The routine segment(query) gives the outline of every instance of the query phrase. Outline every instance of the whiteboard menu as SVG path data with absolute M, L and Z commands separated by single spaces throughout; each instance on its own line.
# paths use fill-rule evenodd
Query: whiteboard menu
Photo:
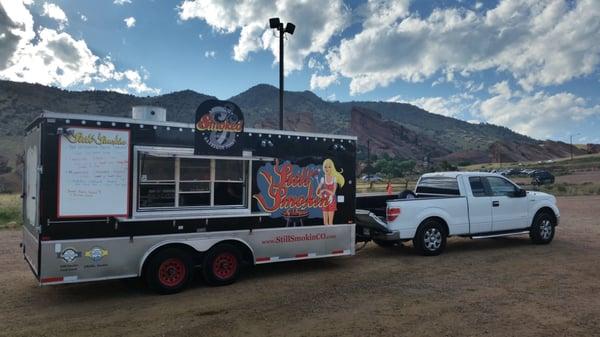
M 69 128 L 60 136 L 59 149 L 59 174 L 58 217 L 126 216 L 127 215 L 128 195 L 129 159 L 130 161 L 129 149 L 130 135 L 129 131 L 106 129 L 80 128 Z

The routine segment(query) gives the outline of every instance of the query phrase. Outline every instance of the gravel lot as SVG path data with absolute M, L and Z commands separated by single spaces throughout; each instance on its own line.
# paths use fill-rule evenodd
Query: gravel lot
M 559 198 L 562 217 L 554 242 L 546 246 L 531 245 L 527 237 L 478 240 L 451 238 L 444 254 L 437 257 L 417 256 L 410 246 L 386 249 L 370 244 L 354 257 L 265 265 L 248 269 L 238 283 L 227 287 L 209 288 L 197 280 L 190 289 L 176 295 L 160 296 L 148 291 L 138 279 L 39 288 L 19 251 L 20 231 L 0 231 L 0 336 L 162 336 L 369 336 L 597 336 L 600 328 L 600 196 Z

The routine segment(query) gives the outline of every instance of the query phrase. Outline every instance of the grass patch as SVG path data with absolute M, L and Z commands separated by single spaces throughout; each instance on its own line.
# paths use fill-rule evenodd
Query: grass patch
M 22 226 L 22 205 L 20 196 L 16 194 L 0 194 L 0 229 L 15 228 Z
M 551 185 L 543 185 L 539 187 L 538 191 L 544 192 L 558 196 L 575 196 L 596 195 L 600 195 L 600 184 L 586 182 L 581 184 L 560 183 L 556 183 Z

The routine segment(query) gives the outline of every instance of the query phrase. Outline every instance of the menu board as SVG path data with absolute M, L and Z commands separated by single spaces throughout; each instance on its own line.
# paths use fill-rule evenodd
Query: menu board
M 129 131 L 106 129 L 82 128 L 69 128 L 60 136 L 59 147 L 59 166 L 58 217 L 127 216 L 130 155 L 129 150 L 130 135 Z

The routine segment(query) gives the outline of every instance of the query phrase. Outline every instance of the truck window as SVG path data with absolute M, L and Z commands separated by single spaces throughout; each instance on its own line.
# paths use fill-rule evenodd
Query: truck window
M 505 196 L 512 197 L 517 188 L 511 183 L 503 178 L 495 177 L 486 177 L 492 192 L 492 195 L 497 196 Z
M 470 177 L 469 180 L 470 186 L 474 197 L 482 197 L 487 196 L 482 179 L 481 177 Z
M 229 160 L 194 158 L 163 157 L 146 154 L 141 154 L 139 158 L 138 199 L 138 210 L 146 210 L 172 208 L 178 209 L 183 208 L 208 208 L 216 206 L 243 206 L 247 203 L 245 199 L 246 191 L 246 171 L 248 166 L 243 160 Z
M 416 193 L 427 194 L 454 195 L 460 195 L 457 179 L 448 177 L 422 177 L 416 189 Z

